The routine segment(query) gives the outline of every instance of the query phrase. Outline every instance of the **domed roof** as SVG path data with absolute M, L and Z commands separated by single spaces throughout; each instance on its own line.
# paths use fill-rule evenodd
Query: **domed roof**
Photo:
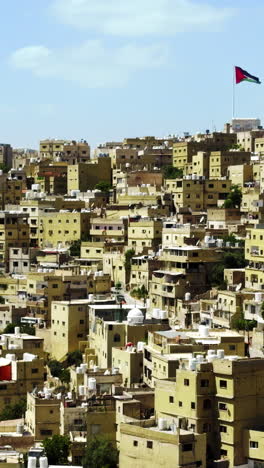
M 141 310 L 136 307 L 132 309 L 131 309 L 128 314 L 127 317 L 128 319 L 135 318 L 144 318 L 144 316 Z

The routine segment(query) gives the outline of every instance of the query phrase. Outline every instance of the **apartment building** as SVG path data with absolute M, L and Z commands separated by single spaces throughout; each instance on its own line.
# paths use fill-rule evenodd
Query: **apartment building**
M 161 243 L 162 237 L 162 220 L 149 219 L 147 220 L 140 219 L 139 221 L 135 222 L 130 222 L 128 228 L 128 248 L 134 250 L 136 254 L 146 253 L 146 252 L 151 250 L 156 251 Z

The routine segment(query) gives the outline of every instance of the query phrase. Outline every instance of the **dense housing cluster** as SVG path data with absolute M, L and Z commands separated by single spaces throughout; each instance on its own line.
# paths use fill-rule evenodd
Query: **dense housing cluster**
M 264 132 L 258 119 L 235 119 L 220 132 L 158 138 L 151 136 L 101 144 L 92 153 L 87 141 L 42 140 L 38 151 L 14 149 L 8 144 L 0 144 L 0 439 L 0 460 L 15 468 L 21 466 L 23 454 L 29 454 L 29 468 L 56 463 L 49 456 L 49 443 L 68 445 L 58 463 L 88 466 L 84 460 L 91 457 L 93 440 L 109 445 L 119 459 L 119 468 L 147 468 L 264 466 L 264 169 Z

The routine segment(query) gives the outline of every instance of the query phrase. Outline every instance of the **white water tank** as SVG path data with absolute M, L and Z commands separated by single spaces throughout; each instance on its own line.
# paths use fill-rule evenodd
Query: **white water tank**
M 94 301 L 94 294 L 89 294 L 88 297 L 89 301 L 92 302 Z
M 209 337 L 209 327 L 205 325 L 199 325 L 199 335 L 202 337 Z
M 137 352 L 141 352 L 145 349 L 144 348 L 145 343 L 140 341 L 137 343 Z
M 36 457 L 28 457 L 28 468 L 36 468 Z
M 39 462 L 39 464 L 40 468 L 48 468 L 48 461 L 47 457 L 40 457 Z
M 210 363 L 217 359 L 217 355 L 215 354 L 211 355 L 208 355 L 207 357 L 207 361 Z
M 16 426 L 16 432 L 19 434 L 23 434 L 24 428 L 24 424 L 22 423 L 18 423 Z
M 160 310 L 159 318 L 162 320 L 166 320 L 168 317 L 168 312 L 165 310 Z
M 68 399 L 72 399 L 72 392 L 67 392 L 67 397 Z
M 223 243 L 224 243 L 223 239 L 217 239 L 216 245 L 218 246 L 216 247 L 222 248 L 223 247 Z
M 83 372 L 81 367 L 77 367 L 76 370 L 76 374 L 82 374 Z
M 7 359 L 11 361 L 16 361 L 16 355 L 14 354 L 6 354 L 5 358 L 6 356 L 6 360 Z
M 87 364 L 86 363 L 82 363 L 81 365 L 80 363 L 80 368 L 81 368 L 83 373 L 85 373 L 87 370 Z
M 224 359 L 225 355 L 225 354 L 224 350 L 220 349 L 218 349 L 217 352 L 217 357 L 220 359 Z
M 160 317 L 160 309 L 158 308 L 154 308 L 152 312 L 152 317 L 156 319 L 159 319 Z
M 119 374 L 119 368 L 115 367 L 113 368 L 112 369 L 112 375 L 116 375 Z
M 204 358 L 203 355 L 197 355 L 196 358 L 198 362 L 199 363 L 200 363 L 204 362 Z
M 167 430 L 168 424 L 167 420 L 164 418 L 158 418 L 158 428 L 160 431 Z
M 195 371 L 196 369 L 196 365 L 197 367 L 198 362 L 196 358 L 191 358 L 189 361 L 189 370 Z
M 186 295 L 184 297 L 185 301 L 190 301 L 191 299 L 191 294 L 192 293 L 188 292 L 184 294 Z
M 260 292 L 256 292 L 255 295 L 255 301 L 258 302 L 262 302 L 262 293 Z
M 96 391 L 96 379 L 94 378 L 88 378 L 88 390 L 95 391 Z
M 80 385 L 79 388 L 79 395 L 81 396 L 85 396 L 85 386 L 84 385 Z
M 95 365 L 93 368 L 93 371 L 96 372 L 94 373 L 99 372 L 100 368 L 100 367 Z
M 111 375 L 110 371 L 107 369 L 106 370 L 104 373 L 104 375 Z
M 20 335 L 20 327 L 15 327 L 14 331 L 15 335 Z
M 205 244 L 208 244 L 210 241 L 210 236 L 205 236 L 204 239 Z
M 216 351 L 213 349 L 209 349 L 207 354 L 209 355 L 207 356 L 215 356 L 216 355 Z

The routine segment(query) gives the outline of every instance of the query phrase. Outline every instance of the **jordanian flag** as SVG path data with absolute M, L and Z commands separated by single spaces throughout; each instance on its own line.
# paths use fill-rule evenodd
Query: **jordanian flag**
M 239 67 L 235 66 L 235 76 L 236 84 L 237 84 L 243 81 L 246 81 L 258 84 L 261 84 L 260 79 L 257 77 L 252 75 L 246 71 Z

